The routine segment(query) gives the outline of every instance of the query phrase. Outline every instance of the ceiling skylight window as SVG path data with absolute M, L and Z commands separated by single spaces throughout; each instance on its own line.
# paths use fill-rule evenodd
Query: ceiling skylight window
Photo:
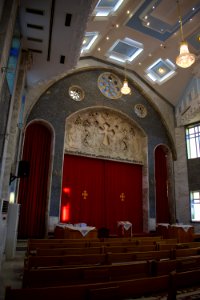
M 128 38 L 126 38 L 122 40 L 117 40 L 107 53 L 107 56 L 111 59 L 113 59 L 122 62 L 129 61 L 127 62 L 132 62 L 143 50 L 143 44 Z
M 94 43 L 98 36 L 98 33 L 96 32 L 86 32 L 83 40 L 82 45 L 81 53 L 85 52 L 90 50 L 90 49 Z
M 124 0 L 100 0 L 96 6 L 94 11 L 94 15 L 98 17 L 106 17 L 113 13 L 117 11 L 117 10 L 121 5 Z
M 146 77 L 152 81 L 156 83 L 161 84 L 165 82 L 177 73 L 175 72 L 176 68 L 176 67 L 169 59 L 163 60 L 160 58 L 155 62 L 145 71 L 146 73 Z

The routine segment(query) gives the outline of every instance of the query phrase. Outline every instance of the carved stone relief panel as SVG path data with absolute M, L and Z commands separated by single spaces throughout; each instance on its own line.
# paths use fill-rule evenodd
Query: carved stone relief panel
M 66 120 L 65 137 L 65 153 L 70 152 L 92 156 L 131 162 L 135 163 L 144 164 L 146 152 L 146 138 L 142 130 L 127 118 L 123 115 L 119 114 L 108 109 L 90 109 L 92 110 L 82 111 L 71 116 Z

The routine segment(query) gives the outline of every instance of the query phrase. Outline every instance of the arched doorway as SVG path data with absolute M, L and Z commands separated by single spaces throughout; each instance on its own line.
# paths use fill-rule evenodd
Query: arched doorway
M 50 130 L 43 124 L 39 122 L 29 124 L 26 130 L 25 135 L 22 160 L 29 162 L 30 168 L 29 176 L 26 178 L 21 178 L 20 180 L 18 196 L 18 202 L 20 205 L 20 210 L 18 234 L 18 238 L 41 238 L 45 236 L 46 230 L 46 215 L 48 192 L 48 184 L 50 160 L 50 153 L 52 136 Z

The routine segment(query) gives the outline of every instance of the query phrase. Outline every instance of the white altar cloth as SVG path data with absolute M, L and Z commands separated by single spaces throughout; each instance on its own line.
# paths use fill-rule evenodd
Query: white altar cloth
M 95 227 L 89 226 L 81 226 L 77 224 L 74 225 L 72 224 L 59 223 L 57 226 L 59 227 L 73 229 L 71 230 L 79 231 L 82 235 L 83 236 L 85 237 L 89 232 L 95 229 Z

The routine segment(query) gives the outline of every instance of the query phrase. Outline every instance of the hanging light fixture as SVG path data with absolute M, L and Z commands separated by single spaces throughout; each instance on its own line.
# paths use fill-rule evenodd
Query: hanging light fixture
M 189 52 L 188 45 L 188 43 L 184 40 L 183 31 L 182 19 L 181 17 L 179 1 L 177 1 L 178 10 L 179 14 L 180 31 L 181 37 L 180 49 L 180 53 L 179 55 L 176 59 L 176 63 L 179 67 L 183 68 L 187 68 L 191 66 L 195 61 L 195 55 Z
M 121 91 L 122 94 L 125 95 L 131 94 L 131 90 L 129 86 L 128 87 L 128 82 L 126 78 L 126 61 L 125 64 L 125 78 L 123 82 L 123 85 L 120 91 Z

